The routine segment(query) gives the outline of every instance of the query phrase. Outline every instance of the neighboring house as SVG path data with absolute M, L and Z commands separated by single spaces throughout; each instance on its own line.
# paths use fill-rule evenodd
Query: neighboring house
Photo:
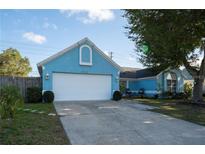
M 40 74 L 42 78 L 42 83 L 43 91 L 50 90 L 54 92 L 55 97 L 55 101 L 86 100 L 106 100 L 111 99 L 114 91 L 119 90 L 119 82 L 120 66 L 105 54 L 91 41 L 87 38 L 85 38 L 65 49 L 50 57 L 37 64 Z
M 184 82 L 184 77 L 180 69 L 167 69 L 161 72 L 153 71 L 153 70 L 149 68 L 143 69 L 132 69 L 127 68 L 121 70 L 125 70 L 120 73 L 120 80 L 121 84 L 124 84 L 124 86 L 135 94 L 137 95 L 140 89 L 144 89 L 145 95 L 145 96 L 152 97 L 156 96 L 157 93 L 159 95 L 164 93 L 165 92 L 169 92 L 178 93 L 183 92 L 184 86 L 183 88 Z

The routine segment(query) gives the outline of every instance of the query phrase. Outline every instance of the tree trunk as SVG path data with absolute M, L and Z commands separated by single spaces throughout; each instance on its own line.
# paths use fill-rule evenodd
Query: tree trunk
M 197 67 L 195 67 L 191 66 L 187 59 L 187 57 L 184 57 L 183 63 L 185 67 L 190 74 L 194 79 L 194 84 L 193 91 L 192 102 L 195 103 L 203 103 L 203 85 L 205 77 L 205 42 L 204 42 L 205 40 L 202 40 L 201 50 L 201 54 L 203 51 L 203 58 L 201 62 L 201 64 L 198 70 Z
M 202 103 L 203 103 L 203 85 L 204 79 L 199 78 L 195 78 L 194 81 L 193 93 L 192 100 L 193 103 L 199 103 L 197 104 Z

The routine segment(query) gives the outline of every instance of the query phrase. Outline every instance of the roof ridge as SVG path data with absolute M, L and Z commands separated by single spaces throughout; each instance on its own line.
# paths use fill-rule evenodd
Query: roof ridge
M 42 66 L 42 65 L 47 63 L 52 60 L 62 55 L 67 52 L 68 52 L 72 49 L 85 42 L 86 41 L 87 41 L 102 55 L 100 56 L 104 56 L 104 58 L 114 66 L 121 70 L 121 66 L 119 65 L 113 60 L 109 57 L 100 49 L 95 45 L 96 44 L 92 42 L 88 37 L 84 37 L 84 38 L 80 40 L 75 43 L 74 43 L 68 47 L 56 53 L 45 59 L 37 64 L 38 67 Z

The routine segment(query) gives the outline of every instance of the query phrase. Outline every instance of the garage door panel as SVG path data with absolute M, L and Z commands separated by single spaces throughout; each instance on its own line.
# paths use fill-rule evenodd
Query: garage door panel
M 79 74 L 53 73 L 53 89 L 55 96 L 55 101 L 72 100 L 103 100 L 110 99 L 111 97 L 111 76 L 109 75 L 97 75 Z

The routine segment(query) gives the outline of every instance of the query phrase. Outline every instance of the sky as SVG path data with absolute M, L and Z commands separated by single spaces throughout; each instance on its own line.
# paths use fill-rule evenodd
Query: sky
M 36 64 L 41 61 L 69 46 L 85 37 L 87 37 L 99 47 L 103 51 L 106 53 L 113 52 L 113 60 L 121 66 L 141 68 L 144 67 L 138 62 L 138 58 L 136 56 L 134 43 L 128 39 L 126 32 L 127 30 L 124 28 L 127 24 L 126 18 L 122 17 L 123 13 L 123 10 L 0 10 L 0 53 L 4 50 L 10 47 L 15 48 L 20 51 L 20 52 L 23 57 L 28 57 L 32 67 L 32 71 L 28 76 L 39 76 Z

